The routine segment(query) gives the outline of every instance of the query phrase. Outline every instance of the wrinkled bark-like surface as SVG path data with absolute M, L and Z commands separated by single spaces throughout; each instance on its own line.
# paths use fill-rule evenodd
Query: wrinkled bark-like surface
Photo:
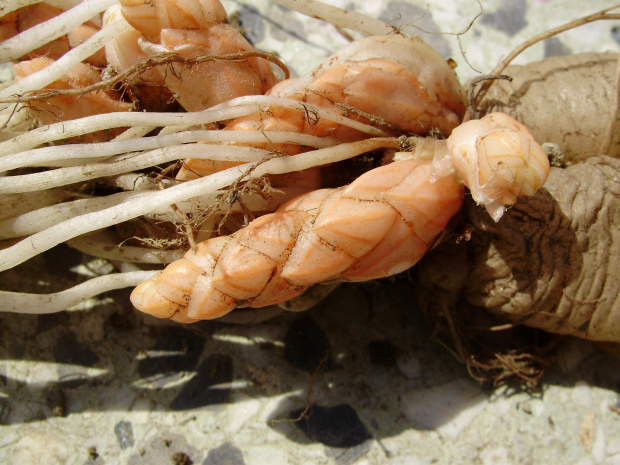
M 463 244 L 448 244 L 441 254 L 424 261 L 418 270 L 424 287 L 439 289 L 453 298 L 442 298 L 450 306 L 460 297 L 472 305 L 484 308 L 515 322 L 541 328 L 547 331 L 573 335 L 593 340 L 620 342 L 620 202 L 620 160 L 600 155 L 565 169 L 552 168 L 548 181 L 535 197 L 524 197 L 495 224 L 483 210 L 473 206 L 466 211 L 468 218 L 475 228 L 465 254 Z M 462 266 L 455 266 L 455 258 L 459 261 Z M 428 293 L 420 298 L 427 300 Z
M 496 111 L 504 112 L 528 127 L 538 142 L 551 142 L 557 144 L 568 159 L 582 159 L 600 152 L 613 109 L 613 94 L 618 91 L 616 72 L 618 53 L 588 53 L 553 57 L 523 66 L 515 65 L 507 67 L 503 74 L 513 77 L 512 81 L 498 80 L 491 86 L 480 106 L 481 115 Z M 616 157 L 620 156 L 620 113 L 614 122 L 614 134 L 608 155 Z

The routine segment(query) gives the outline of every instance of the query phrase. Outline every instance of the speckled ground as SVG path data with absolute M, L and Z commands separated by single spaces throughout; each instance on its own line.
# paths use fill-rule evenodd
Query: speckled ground
M 212 321 L 184 327 L 140 315 L 128 303 L 128 291 L 118 291 L 83 306 L 86 310 L 42 316 L 0 314 L 0 464 L 200 464 L 204 465 L 305 464 L 581 464 L 620 464 L 620 363 L 616 356 L 586 342 L 570 339 L 563 341 L 559 361 L 551 365 L 536 395 L 505 389 L 483 389 L 469 377 L 466 368 L 436 341 L 417 308 L 406 277 L 375 284 L 342 286 L 315 309 L 303 314 L 287 314 L 261 324 L 235 326 Z M 516 44 L 551 25 L 560 24 L 579 15 L 584 2 L 572 1 L 483 0 L 484 13 L 461 39 L 471 67 L 486 72 Z M 333 27 L 308 20 L 266 1 L 224 2 L 261 49 L 279 52 L 294 71 L 300 74 L 347 42 Z M 458 32 L 466 27 L 479 9 L 475 1 L 437 1 L 430 4 L 408 0 L 354 2 L 345 0 L 332 2 L 399 24 L 411 22 L 428 31 Z M 88 272 L 105 272 L 109 265 L 88 259 L 62 245 L 0 276 L 1 288 L 48 292 L 68 287 Z M 618 49 L 618 22 L 593 25 L 550 40 L 525 55 L 525 61 L 574 51 Z M 455 57 L 462 80 L 476 75 L 461 57 L 455 35 L 428 35 L 429 41 L 445 56 Z M 593 0 L 587 3 L 587 13 L 609 6 L 611 2 Z
M 26 464 L 151 464 L 190 463 L 207 465 L 300 464 L 426 464 L 437 463 L 490 464 L 545 463 L 620 464 L 620 415 L 617 410 L 620 364 L 617 358 L 585 342 L 568 339 L 562 352 L 562 364 L 553 364 L 535 395 L 506 389 L 486 390 L 470 379 L 465 367 L 436 342 L 417 308 L 408 282 L 405 278 L 376 285 L 342 286 L 316 308 L 304 314 L 288 314 L 261 324 L 234 326 L 211 321 L 184 327 L 137 314 L 127 302 L 128 292 L 116 292 L 99 301 L 93 310 L 42 316 L 0 315 L 0 424 L 0 463 Z M 68 252 L 62 248 L 48 252 L 51 263 Z M 310 400 L 313 408 L 302 416 Z M 565 374 L 562 365 L 573 370 Z

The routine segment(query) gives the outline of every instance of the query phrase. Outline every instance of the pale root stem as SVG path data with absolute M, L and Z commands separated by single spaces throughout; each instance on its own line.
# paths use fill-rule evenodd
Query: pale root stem
M 0 111 L 0 143 L 14 137 L 12 131 L 32 117 L 27 113 L 25 105 L 19 104 L 12 104 Z M 1 104 L 0 108 L 4 108 Z M 23 131 L 15 131 L 20 133 Z
M 160 188 L 154 183 L 154 178 L 140 173 L 135 173 L 125 173 L 115 176 L 107 177 L 105 182 L 109 185 L 124 191 L 138 191 L 155 190 Z M 160 182 L 164 184 L 166 188 L 177 183 L 175 180 L 163 178 Z
M 93 163 L 100 159 L 106 159 L 112 156 L 125 153 L 159 149 L 176 145 L 201 142 L 216 143 L 243 143 L 262 144 L 266 143 L 287 144 L 292 144 L 317 148 L 324 148 L 338 144 L 337 139 L 329 137 L 319 137 L 303 134 L 286 132 L 266 131 L 236 131 L 214 130 L 199 130 L 147 137 L 139 137 L 123 140 L 115 140 L 108 142 L 81 144 L 72 144 L 69 150 L 67 146 L 50 146 L 12 154 L 0 157 L 0 172 L 25 167 L 63 167 L 81 165 L 89 161 Z M 220 146 L 222 152 L 226 152 L 228 147 Z M 189 156 L 184 154 L 181 158 Z
M 18 194 L 0 195 L 0 205 L 3 205 L 0 209 L 0 220 L 13 217 L 64 201 L 68 195 L 63 189 L 48 190 Z
M 67 245 L 88 255 L 114 261 L 120 261 L 136 263 L 155 264 L 167 264 L 183 257 L 186 251 L 182 249 L 162 250 L 154 248 L 122 245 L 119 245 L 102 233 L 96 233 L 93 235 L 87 235 L 78 237 L 67 241 Z
M 71 218 L 27 238 L 12 246 L 0 251 L 0 271 L 9 269 L 61 243 L 78 236 L 144 215 L 187 199 L 207 194 L 235 183 L 250 167 L 252 177 L 256 178 L 269 174 L 278 174 L 304 170 L 313 167 L 344 160 L 367 152 L 384 148 L 398 149 L 398 140 L 394 138 L 374 138 L 304 153 L 298 155 L 273 158 L 257 165 L 246 164 L 224 170 L 215 174 L 174 186 L 164 190 L 137 194 L 131 201 L 99 211 Z
M 369 125 L 352 120 L 336 112 L 327 110 L 292 99 L 257 95 L 236 98 L 201 112 L 185 113 L 156 113 L 134 112 L 119 112 L 96 115 L 75 120 L 57 123 L 35 129 L 15 137 L 0 144 L 0 155 L 6 155 L 31 149 L 42 144 L 78 136 L 98 131 L 121 127 L 144 126 L 184 126 L 205 124 L 232 119 L 263 111 L 268 111 L 271 106 L 287 107 L 310 113 L 314 116 L 332 121 L 375 137 L 380 136 L 386 136 L 385 132 Z
M 131 127 L 126 130 L 114 138 L 113 141 L 122 141 L 129 140 L 135 138 L 140 138 L 145 136 L 158 128 L 155 126 L 147 126 L 145 127 Z
M 0 239 L 8 239 L 30 235 L 46 229 L 52 226 L 74 217 L 94 212 L 122 204 L 129 201 L 134 197 L 140 193 L 137 192 L 122 192 L 102 197 L 95 197 L 87 199 L 81 199 L 45 206 L 35 210 L 12 217 L 0 220 Z
M 46 314 L 64 311 L 88 299 L 108 291 L 136 286 L 143 281 L 150 279 L 155 273 L 154 271 L 134 271 L 134 272 L 110 274 L 94 278 L 64 291 L 50 294 L 35 294 L 0 291 L 0 299 L 2 303 L 0 311 L 28 314 Z
M 252 147 L 234 146 L 221 146 L 205 144 L 187 144 L 166 147 L 134 155 L 130 154 L 122 154 L 104 162 L 55 169 L 38 173 L 5 177 L 0 187 L 0 194 L 30 192 L 82 182 L 102 177 L 118 175 L 134 170 L 139 170 L 175 160 L 187 158 L 197 158 L 215 160 L 247 162 L 255 162 L 264 157 L 268 152 L 264 150 Z
M 112 194 L 104 197 L 96 197 L 42 206 L 40 208 L 0 220 L 0 240 L 22 237 L 37 233 L 62 222 L 78 216 L 98 211 L 128 202 L 141 192 L 135 191 Z M 274 211 L 281 204 L 299 195 L 306 193 L 307 189 L 292 187 L 284 187 L 272 192 L 269 198 L 249 193 L 239 193 L 239 199 L 247 210 L 254 212 Z M 243 211 L 237 202 L 217 202 L 223 192 L 213 192 L 198 197 L 184 200 L 177 203 L 180 212 L 187 214 L 207 211 L 213 214 L 233 213 Z M 169 206 L 164 207 L 150 213 L 159 221 L 177 221 L 177 216 Z M 151 181 L 147 180 L 153 189 L 157 189 L 157 185 Z M 48 197 L 54 199 L 47 191 Z
M 576 28 L 588 23 L 601 20 L 620 20 L 620 14 L 610 14 L 607 12 L 620 8 L 620 3 L 595 13 L 569 22 L 563 25 L 548 30 L 533 37 L 522 43 L 512 51 L 502 60 L 498 64 L 494 70 L 489 74 L 494 75 L 500 75 L 505 69 L 518 55 L 531 46 L 541 41 L 563 32 Z M 490 86 L 494 81 L 489 81 Z
M 70 32 L 96 15 L 104 11 L 111 6 L 118 2 L 115 0 L 85 0 L 74 7 L 49 20 L 39 24 L 1 43 L 0 44 L 0 56 L 2 56 L 4 61 L 11 61 L 16 60 L 27 53 L 40 47 L 53 40 Z
M 56 123 L 40 127 L 19 135 L 0 144 L 0 155 L 7 155 L 31 149 L 40 145 L 99 131 L 119 127 L 133 127 L 172 126 L 195 125 L 206 124 L 224 119 L 230 119 L 248 115 L 256 111 L 257 106 L 240 106 L 218 110 L 206 110 L 202 112 L 188 113 L 173 113 L 119 112 L 95 115 L 70 121 Z
M 158 135 L 162 136 L 182 132 L 198 130 L 202 129 L 202 125 L 181 125 L 179 126 L 165 126 L 161 128 Z
M 313 0 L 271 0 L 272 2 L 303 14 L 329 23 L 339 28 L 354 30 L 355 31 L 368 36 L 376 36 L 394 33 L 395 28 L 389 26 L 383 21 L 358 13 L 352 11 L 348 11 L 320 2 Z
M 252 192 L 240 192 L 238 195 L 239 202 L 221 201 L 218 199 L 222 192 L 218 192 L 182 201 L 177 203 L 178 208 L 182 213 L 201 212 L 207 211 L 216 214 L 235 213 L 248 211 L 253 212 L 270 212 L 274 211 L 282 204 L 296 197 L 308 192 L 308 189 L 297 187 L 281 187 L 271 192 L 268 198 L 265 198 Z M 172 216 L 166 211 L 155 215 L 158 220 L 166 220 L 173 221 Z
M 0 12 L 3 16 L 11 12 L 27 6 L 35 4 L 40 2 L 40 0 L 2 0 L 0 3 L 1 8 Z M 63 10 L 67 10 L 75 6 L 84 0 L 46 0 L 45 3 L 49 5 Z

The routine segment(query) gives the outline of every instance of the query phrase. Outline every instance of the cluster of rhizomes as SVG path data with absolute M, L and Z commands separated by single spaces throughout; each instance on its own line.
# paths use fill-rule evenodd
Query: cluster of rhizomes
M 84 234 L 151 213 L 181 223 L 185 214 L 203 219 L 193 227 L 207 240 L 136 289 L 131 299 L 141 311 L 183 322 L 218 317 L 239 306 L 261 307 L 294 298 L 313 284 L 338 280 L 364 280 L 388 276 L 412 266 L 432 244 L 461 205 L 465 184 L 496 220 L 517 195 L 532 195 L 545 181 L 549 164 L 544 154 L 525 128 L 501 113 L 460 125 L 465 111 L 464 93 L 451 67 L 423 40 L 398 34 L 374 36 L 353 42 L 301 78 L 282 80 L 272 58 L 256 51 L 229 23 L 220 1 L 122 0 L 104 13 L 100 32 L 92 21 L 28 54 L 15 65 L 16 84 L 0 92 L 0 101 L 25 106 L 44 128 L 32 130 L 27 138 L 19 134 L 0 144 L 1 170 L 43 166 L 50 169 L 35 173 L 11 172 L 0 188 L 7 201 L 35 192 L 56 193 L 56 199 L 0 218 L 1 237 L 31 237 L 0 252 L 4 270 L 63 241 L 84 249 Z M 398 161 L 367 172 L 349 186 L 322 190 L 320 167 L 379 149 Z M 0 19 L 7 44 L 10 36 L 60 13 L 41 3 L 14 11 Z M 127 191 L 106 197 L 66 202 L 57 189 L 105 177 Z M 229 236 L 216 237 L 215 219 L 234 203 L 258 219 Z M 179 159 L 185 160 L 173 179 L 158 178 L 158 186 L 141 183 L 140 170 Z M 123 246 L 113 258 L 139 262 L 168 262 L 179 255 L 152 255 Z M 268 190 L 256 201 L 249 187 L 268 174 Z M 132 76 L 113 89 L 102 85 L 114 75 Z M 89 55 L 88 63 L 75 63 L 64 71 L 72 56 Z M 87 54 L 98 40 L 105 45 L 105 54 Z M 63 149 L 50 143 L 69 137 L 74 145 Z M 55 221 L 41 226 L 41 216 L 53 214 Z M 74 39 L 86 27 L 92 39 Z M 201 216 L 205 205 L 219 205 Z M 89 6 L 87 0 L 67 12 Z M 95 66 L 105 66 L 104 80 Z M 16 106 L 2 110 L 14 116 Z M 187 112 L 169 112 L 179 105 Z M 15 129 L 9 117 L 4 126 Z M 395 154 L 405 146 L 409 154 Z

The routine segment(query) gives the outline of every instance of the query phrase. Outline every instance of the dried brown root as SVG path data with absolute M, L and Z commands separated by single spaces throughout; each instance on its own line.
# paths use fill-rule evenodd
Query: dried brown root
M 417 277 L 414 281 L 418 304 L 439 342 L 458 359 L 465 364 L 471 376 L 482 384 L 498 387 L 507 384 L 529 390 L 535 389 L 547 366 L 554 360 L 553 349 L 557 339 L 539 330 L 510 324 L 504 325 L 502 320 L 470 305 L 459 298 L 466 283 L 467 273 L 471 266 L 467 251 L 467 244 L 463 242 L 457 243 L 453 235 L 424 258 L 417 266 Z M 456 224 L 452 227 L 457 230 L 461 225 Z

